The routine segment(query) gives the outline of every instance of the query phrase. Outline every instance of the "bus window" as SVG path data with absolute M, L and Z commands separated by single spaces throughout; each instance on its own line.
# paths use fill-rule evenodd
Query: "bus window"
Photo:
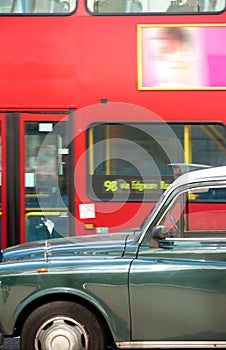
M 68 225 L 68 175 L 67 171 L 69 151 L 67 143 L 67 137 L 66 122 L 47 122 L 25 121 L 25 194 L 26 198 L 25 202 L 26 220 L 26 241 L 30 241 L 40 239 L 53 238 L 61 236 L 67 236 L 69 228 Z
M 105 13 L 109 12 L 114 13 L 142 12 L 143 11 L 142 2 L 139 0 L 133 0 L 129 1 L 125 0 L 97 0 L 92 3 L 90 2 L 88 6 L 90 10 L 92 8 L 93 8 L 93 12 L 98 13 Z
M 75 1 L 77 0 L 1 0 L 0 7 L 0 14 L 9 13 L 16 14 L 23 13 L 27 14 L 40 13 L 48 14 L 49 13 L 65 13 L 74 11 L 75 7 Z
M 95 200 L 120 201 L 156 201 L 160 195 L 169 185 L 174 179 L 173 169 L 168 164 L 177 162 L 187 163 L 202 164 L 206 166 L 218 166 L 226 164 L 225 126 L 222 124 L 195 124 L 169 123 L 167 129 L 166 124 L 157 124 L 153 123 L 147 124 L 138 123 L 136 124 L 99 124 L 91 126 L 87 132 L 87 137 L 88 159 L 89 169 L 87 181 L 88 192 L 90 197 Z
M 202 165 L 220 166 L 225 164 L 226 160 L 226 132 L 225 125 L 219 123 L 211 124 L 205 123 L 201 124 L 197 123 L 198 124 L 175 124 L 171 125 L 174 132 L 183 145 L 184 149 L 184 159 L 185 163 L 204 164 Z
M 219 12 L 225 10 L 225 0 L 160 0 L 162 1 L 156 0 L 88 0 L 87 4 L 88 8 L 91 12 L 98 13 L 122 13 L 120 12 L 129 13 L 137 12 L 156 13 L 179 13 L 183 14 L 186 13 Z

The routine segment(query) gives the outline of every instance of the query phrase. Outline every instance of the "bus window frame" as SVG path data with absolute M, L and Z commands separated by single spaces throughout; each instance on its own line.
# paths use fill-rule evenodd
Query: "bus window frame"
M 129 126 L 150 124 L 149 122 L 145 121 L 133 122 L 135 121 L 119 121 L 111 122 L 113 121 L 103 122 L 99 122 L 91 123 L 87 126 L 85 130 L 86 146 L 86 155 L 87 153 L 86 160 L 86 191 L 87 195 L 90 200 L 97 203 L 100 202 L 109 202 L 116 203 L 128 201 L 129 203 L 138 202 L 156 202 L 156 198 L 153 199 L 141 198 L 131 195 L 131 191 L 128 197 L 125 196 L 120 198 L 120 195 L 117 199 L 113 199 L 109 197 L 105 196 L 100 197 L 98 192 L 95 192 L 91 185 L 94 173 L 90 173 L 90 164 L 92 163 L 91 171 L 95 172 L 94 167 L 94 160 L 90 161 L 90 157 L 89 148 L 90 147 L 89 140 L 89 134 L 91 129 L 96 126 L 101 125 L 105 125 L 105 127 L 109 125 L 125 125 Z M 226 136 L 226 125 L 222 122 L 217 120 L 215 121 L 211 120 L 203 121 L 202 120 L 198 121 L 172 121 L 167 121 L 167 124 L 172 125 L 180 125 L 184 127 L 188 125 L 189 126 L 210 126 L 217 125 L 222 127 Z M 201 203 L 206 199 L 200 199 L 192 200 L 191 198 L 192 202 L 197 202 Z M 185 160 L 187 157 L 185 149 L 185 145 L 183 145 Z M 161 176 L 167 185 L 167 179 L 169 176 L 165 178 L 161 175 Z M 221 200 L 214 200 L 214 203 L 221 202 Z M 116 178 L 120 179 L 120 175 L 115 175 Z M 154 124 L 161 124 L 158 122 L 154 122 Z M 105 174 L 99 176 L 109 176 Z M 96 143 L 94 142 L 91 148 Z M 126 178 L 123 174 L 121 178 L 125 177 Z M 145 194 L 142 195 L 145 197 Z M 106 140 L 105 138 L 102 140 Z M 132 175 L 131 178 L 132 181 Z
M 0 17 L 3 16 L 3 17 L 7 16 L 18 17 L 18 16 L 27 17 L 31 16 L 34 17 L 38 17 L 42 16 L 46 17 L 46 16 L 50 17 L 54 17 L 58 16 L 59 17 L 63 16 L 63 17 L 72 15 L 77 11 L 78 5 L 78 0 L 74 0 L 75 2 L 73 10 L 68 11 L 64 12 L 25 12 L 0 12 Z M 13 7 L 13 2 L 11 6 Z M 12 0 L 11 0 L 12 2 L 14 1 Z M 12 8 L 11 9 L 12 11 Z
M 225 6 L 223 9 L 216 11 L 192 11 L 182 12 L 174 11 L 170 12 L 164 11 L 166 12 L 158 11 L 154 12 L 148 11 L 137 11 L 125 12 L 127 11 L 118 12 L 114 11 L 110 12 L 97 12 L 93 11 L 89 8 L 88 1 L 89 0 L 85 0 L 85 6 L 87 11 L 90 15 L 97 16 L 185 16 L 190 15 L 188 16 L 201 15 L 219 15 L 225 12 L 226 10 L 226 3 L 225 1 Z M 95 2 L 95 0 L 92 1 Z

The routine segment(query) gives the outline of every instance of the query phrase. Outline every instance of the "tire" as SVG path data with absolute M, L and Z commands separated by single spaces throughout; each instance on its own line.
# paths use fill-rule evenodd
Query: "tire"
M 20 339 L 20 349 L 23 350 L 105 350 L 106 348 L 105 338 L 100 323 L 93 313 L 83 306 L 72 302 L 60 301 L 56 301 L 44 305 L 36 309 L 26 320 L 22 329 Z

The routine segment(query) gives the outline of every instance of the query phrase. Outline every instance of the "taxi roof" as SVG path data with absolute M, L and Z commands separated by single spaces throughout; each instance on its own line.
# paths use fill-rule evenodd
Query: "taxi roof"
M 173 187 L 175 187 L 193 183 L 211 181 L 217 181 L 221 180 L 222 181 L 226 180 L 226 166 L 222 166 L 218 167 L 212 167 L 200 170 L 195 170 L 184 174 L 178 177 L 173 183 Z

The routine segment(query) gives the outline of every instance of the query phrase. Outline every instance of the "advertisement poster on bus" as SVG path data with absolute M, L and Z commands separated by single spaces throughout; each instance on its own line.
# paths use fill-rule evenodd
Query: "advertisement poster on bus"
M 204 25 L 191 26 L 193 25 L 180 26 L 168 25 L 166 26 L 138 25 L 137 29 L 138 41 L 138 90 L 165 89 L 226 89 L 226 46 L 221 44 L 226 36 L 226 26 Z

